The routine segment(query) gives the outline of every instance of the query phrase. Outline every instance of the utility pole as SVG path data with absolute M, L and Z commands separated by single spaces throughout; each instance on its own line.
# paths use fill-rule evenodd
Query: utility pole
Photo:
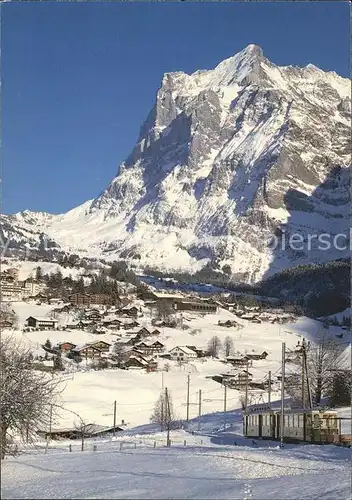
M 187 407 L 186 420 L 188 423 L 189 419 L 189 408 L 190 400 L 189 402 L 190 392 L 190 375 L 188 375 L 187 378 L 187 404 L 186 402 Z
M 162 392 L 164 389 L 164 373 L 162 370 L 161 374 L 162 382 Z
M 165 400 L 166 412 L 167 430 L 167 447 L 171 446 L 170 445 L 170 421 L 171 417 L 170 412 L 170 407 L 169 402 L 168 391 L 166 387 L 165 389 Z
M 271 371 L 269 371 L 268 378 L 268 404 L 270 410 L 271 408 Z
M 306 403 L 305 405 L 306 400 L 305 395 L 305 338 L 303 338 L 302 343 L 302 351 L 301 370 L 301 384 L 302 404 L 302 409 L 306 409 Z
M 227 413 L 227 387 L 225 383 L 224 385 L 224 430 L 226 429 Z
M 305 372 L 306 376 L 307 390 L 308 398 L 310 409 L 313 409 L 312 395 L 311 393 L 309 380 L 307 362 L 307 353 L 306 348 L 305 346 L 304 353 L 304 357 L 303 355 L 304 360 Z M 308 344 L 309 346 L 309 341 Z
M 202 393 L 201 389 L 197 392 L 199 392 L 199 396 L 198 411 L 198 431 L 200 431 L 200 427 L 201 411 L 201 401 L 202 403 L 201 399 L 202 397 L 201 393 Z
M 282 343 L 282 371 L 281 392 L 281 407 L 280 428 L 280 445 L 281 449 L 283 447 L 284 439 L 284 408 L 285 386 L 285 350 L 286 348 L 285 343 Z
M 245 413 L 247 413 L 248 401 L 248 383 L 249 379 L 248 375 L 249 365 L 249 361 L 247 358 L 246 363 L 246 375 L 245 392 Z
M 114 405 L 113 422 L 113 435 L 115 438 L 116 434 L 116 400 L 114 401 Z
M 162 393 L 161 402 L 161 411 L 160 426 L 160 430 L 163 431 L 164 415 L 164 397 Z

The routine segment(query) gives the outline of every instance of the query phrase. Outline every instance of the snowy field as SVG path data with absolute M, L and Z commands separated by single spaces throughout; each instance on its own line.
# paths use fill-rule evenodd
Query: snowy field
M 2 466 L 2 499 L 52 498 L 93 499 L 115 498 L 136 499 L 150 498 L 165 499 L 184 499 L 188 498 L 211 499 L 314 500 L 351 500 L 350 465 L 350 450 L 331 446 L 293 445 L 281 449 L 275 444 L 255 448 L 247 445 L 217 445 L 204 438 L 203 445 L 173 445 L 170 449 L 159 445 L 155 448 L 139 442 L 137 447 L 127 446 L 122 449 L 109 443 L 98 443 L 97 451 L 75 451 L 51 450 L 45 455 L 43 450 L 26 454 L 16 458 L 6 458 Z
M 224 387 L 207 377 L 226 372 L 232 368 L 217 359 L 205 358 L 180 366 L 170 361 L 170 371 L 146 372 L 139 370 L 115 370 L 87 371 L 84 361 L 79 367 L 73 364 L 64 374 L 63 391 L 59 399 L 63 409 L 55 414 L 52 428 L 71 427 L 79 422 L 78 415 L 87 423 L 113 425 L 113 402 L 117 400 L 117 426 L 123 419 L 126 424 L 126 431 L 116 433 L 116 438 L 86 439 L 84 452 L 80 452 L 80 443 L 76 441 L 51 441 L 45 454 L 46 443 L 41 441 L 17 458 L 7 457 L 2 464 L 2 499 L 47 498 L 98 499 L 111 498 L 140 499 L 144 498 L 171 499 L 195 498 L 204 499 L 351 500 L 350 450 L 333 446 L 287 445 L 281 450 L 276 442 L 247 440 L 242 435 L 242 413 L 239 409 L 241 392 L 227 388 L 227 413 L 223 411 Z M 281 343 L 286 342 L 287 348 L 294 348 L 303 336 L 314 341 L 321 331 L 322 323 L 303 317 L 291 324 L 279 325 L 268 323 L 255 324 L 235 317 L 232 313 L 222 310 L 218 314 L 203 316 L 185 313 L 183 322 L 189 326 L 188 330 L 161 328 L 161 335 L 157 338 L 169 349 L 177 345 L 194 345 L 203 349 L 211 337 L 217 335 L 223 341 L 228 334 L 234 339 L 235 351 L 245 352 L 265 350 L 269 353 L 267 359 L 255 361 L 250 369 L 255 378 L 264 378 L 271 369 L 273 379 L 280 373 Z M 166 436 L 155 424 L 149 424 L 151 414 L 162 387 L 167 387 L 171 393 L 176 416 L 184 420 L 188 373 L 190 376 L 190 421 L 183 430 L 171 431 L 172 448 L 165 448 Z M 48 338 L 53 342 L 69 340 L 76 343 L 105 339 L 113 343 L 116 337 L 111 334 L 97 336 L 86 332 L 43 331 L 24 333 L 20 330 L 11 333 L 36 350 Z M 18 303 L 13 304 L 22 325 L 28 315 L 48 316 L 53 306 Z M 217 326 L 218 320 L 235 319 L 244 327 L 237 330 Z M 253 403 L 267 400 L 266 392 L 250 391 Z M 198 420 L 198 397 L 200 388 L 202 392 L 202 416 Z M 339 327 L 331 326 L 328 333 L 333 337 L 343 331 Z M 150 328 L 150 318 L 146 313 L 139 323 Z M 341 409 L 341 416 L 350 417 L 351 408 Z M 279 391 L 272 392 L 273 404 L 280 399 Z M 350 428 L 345 427 L 342 432 L 351 433 Z

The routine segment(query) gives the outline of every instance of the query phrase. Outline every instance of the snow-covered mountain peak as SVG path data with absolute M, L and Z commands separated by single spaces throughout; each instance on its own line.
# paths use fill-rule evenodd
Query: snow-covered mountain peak
M 27 209 L 22 211 L 21 211 L 9 216 L 12 220 L 19 222 L 23 222 L 28 224 L 39 223 L 43 223 L 51 221 L 55 218 L 55 215 L 45 212 L 35 212 Z
M 191 95 L 206 90 L 235 85 L 246 85 L 249 81 L 250 76 L 254 73 L 258 76 L 260 64 L 265 61 L 261 47 L 251 44 L 240 52 L 220 62 L 215 68 L 207 70 L 198 70 L 190 75 L 183 72 L 174 72 L 164 74 L 160 91 L 165 91 L 175 92 L 180 95 Z
M 350 118 L 351 112 L 350 81 L 331 72 L 326 72 L 310 64 L 305 67 L 275 65 L 264 56 L 261 47 L 251 44 L 237 54 L 226 59 L 213 68 L 188 74 L 181 71 L 164 74 L 154 105 L 141 129 L 137 143 L 126 160 L 120 166 L 117 175 L 101 195 L 64 215 L 54 216 L 51 221 L 43 216 L 24 216 L 6 219 L 8 233 L 32 231 L 35 224 L 31 219 L 37 219 L 42 227 L 44 217 L 46 230 L 62 247 L 100 255 L 141 260 L 145 264 L 169 268 L 197 269 L 210 262 L 215 266 L 230 265 L 234 271 L 251 281 L 259 278 L 270 269 L 288 267 L 298 263 L 331 259 L 333 253 L 296 252 L 284 251 L 278 256 L 265 246 L 264 242 L 286 224 L 288 231 L 298 228 L 306 236 L 308 230 L 342 232 L 347 225 L 348 209 L 348 176 L 344 175 L 350 163 Z

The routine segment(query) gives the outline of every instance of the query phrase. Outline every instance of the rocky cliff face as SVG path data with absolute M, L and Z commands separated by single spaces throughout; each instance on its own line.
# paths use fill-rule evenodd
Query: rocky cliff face
M 306 239 L 309 232 L 345 232 L 348 225 L 349 179 L 347 174 L 350 160 L 350 122 L 351 106 L 349 81 L 332 72 L 325 72 L 312 65 L 304 67 L 278 67 L 265 58 L 260 46 L 250 45 L 241 52 L 222 62 L 214 70 L 198 71 L 191 75 L 181 72 L 165 74 L 153 108 L 141 128 L 137 144 L 108 187 L 98 198 L 62 216 L 54 216 L 46 221 L 45 231 L 63 247 L 90 253 L 141 259 L 141 263 L 176 269 L 198 269 L 210 261 L 215 265 L 229 264 L 234 271 L 249 281 L 257 280 L 266 273 L 302 262 L 321 261 L 342 256 L 333 250 L 326 252 L 304 251 L 298 254 L 286 248 L 274 251 L 267 244 L 270 236 L 299 230 Z M 27 216 L 6 217 L 6 224 L 22 228 L 32 226 Z

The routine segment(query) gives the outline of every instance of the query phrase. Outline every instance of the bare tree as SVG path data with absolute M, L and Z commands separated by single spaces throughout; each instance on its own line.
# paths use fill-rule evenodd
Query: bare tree
M 155 404 L 153 412 L 150 418 L 151 423 L 156 423 L 160 424 L 161 430 L 168 428 L 175 428 L 176 419 L 175 414 L 173 407 L 172 401 L 171 392 L 162 391 L 160 395 Z
M 221 342 L 218 336 L 213 336 L 208 343 L 208 353 L 209 355 L 214 357 L 218 357 L 221 346 Z
M 312 394 L 312 399 L 315 404 L 320 404 L 322 396 L 327 395 L 332 389 L 334 381 L 334 374 L 338 368 L 342 368 L 341 363 L 343 363 L 342 358 L 343 347 L 338 343 L 328 338 L 323 334 L 320 341 L 317 345 L 310 345 L 307 351 L 307 365 Z
M 247 400 L 246 402 L 246 398 L 245 394 L 241 394 L 240 398 L 239 396 L 239 401 L 241 405 L 241 409 L 244 410 L 246 409 L 246 403 L 248 408 L 253 402 L 253 395 L 250 393 L 248 393 Z
M 117 340 L 113 346 L 113 350 L 112 359 L 113 359 L 118 362 L 118 367 L 121 367 L 122 363 L 123 365 L 124 358 L 124 354 L 128 348 L 119 342 Z
M 78 414 L 79 418 L 79 421 L 75 422 L 74 426 L 75 430 L 79 433 L 81 440 L 81 451 L 84 451 L 84 446 L 85 438 L 89 435 L 88 431 L 91 426 L 91 424 L 87 424 Z
M 336 383 L 336 371 L 344 366 L 342 357 L 343 349 L 342 345 L 327 337 L 326 332 L 323 331 L 318 344 L 308 344 L 306 350 L 306 362 L 304 366 L 305 379 L 308 375 L 310 393 L 313 405 L 319 405 L 323 396 L 328 396 L 333 394 L 334 388 L 334 383 Z M 302 404 L 303 391 L 304 389 L 306 399 L 308 395 L 308 391 L 307 380 L 302 381 L 302 363 L 304 363 L 303 350 L 300 354 L 298 365 L 286 376 L 285 389 L 287 393 L 291 398 L 293 402 L 297 404 Z
M 173 317 L 175 313 L 175 309 L 173 307 L 171 303 L 163 300 L 156 302 L 155 309 L 155 314 L 156 318 L 164 321 L 168 321 Z
M 0 319 L 3 321 L 8 321 L 12 323 L 13 327 L 17 327 L 18 325 L 18 317 L 14 310 L 12 309 L 10 304 L 5 302 L 0 302 Z
M 6 454 L 14 454 L 12 445 L 14 438 L 19 438 L 28 442 L 33 441 L 35 435 L 38 428 L 47 426 L 51 418 L 53 405 L 59 390 L 60 378 L 51 376 L 43 372 L 35 371 L 32 366 L 32 352 L 21 343 L 10 337 L 3 336 L 0 340 L 0 362 L 1 382 L 0 386 L 1 402 L 0 414 L 1 458 L 4 458 Z
M 233 352 L 234 348 L 234 344 L 233 339 L 229 336 L 227 336 L 224 341 L 223 348 L 224 348 L 225 356 L 228 357 Z
M 293 404 L 298 406 L 302 406 L 302 391 L 301 372 L 297 371 L 289 374 L 285 376 L 285 393 L 290 396 L 291 400 Z M 306 382 L 305 387 L 306 389 Z

